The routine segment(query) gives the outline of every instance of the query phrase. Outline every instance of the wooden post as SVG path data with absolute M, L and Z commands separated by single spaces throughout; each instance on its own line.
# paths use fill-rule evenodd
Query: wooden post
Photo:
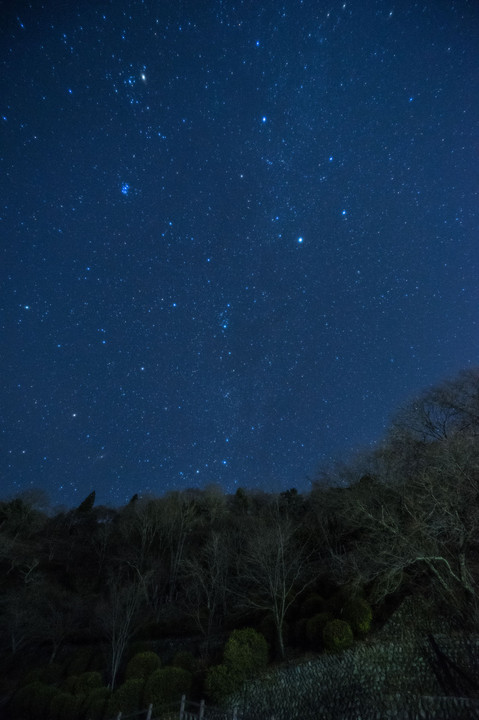
M 122 712 L 120 711 L 117 716 L 116 720 L 121 720 L 122 714 Z
M 152 714 L 153 704 L 150 704 L 148 708 L 148 710 L 146 720 L 151 720 Z
M 183 694 L 181 698 L 180 715 L 180 720 L 183 720 L 184 718 L 185 709 L 186 701 L 186 695 Z
M 198 718 L 198 720 L 203 720 L 205 707 L 205 702 L 203 698 L 200 703 L 199 713 Z
M 237 717 L 238 707 L 236 704 L 233 708 L 233 715 L 232 720 L 237 720 Z

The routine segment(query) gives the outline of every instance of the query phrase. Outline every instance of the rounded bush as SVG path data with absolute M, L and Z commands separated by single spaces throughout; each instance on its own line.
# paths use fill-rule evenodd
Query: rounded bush
M 125 675 L 126 679 L 138 678 L 145 681 L 152 673 L 160 667 L 160 657 L 155 653 L 150 651 L 146 651 L 135 654 L 130 660 L 127 665 Z
M 324 598 L 317 593 L 312 593 L 305 599 L 301 605 L 300 610 L 300 617 L 310 618 L 320 613 L 324 610 Z
M 326 623 L 322 635 L 324 644 L 327 650 L 338 651 L 343 650 L 349 647 L 353 644 L 353 633 L 350 624 L 343 620 L 335 619 Z
M 94 671 L 82 673 L 81 675 L 74 675 L 66 678 L 63 684 L 63 690 L 73 695 L 88 695 L 90 691 L 103 685 L 101 673 Z
M 224 650 L 224 662 L 234 676 L 240 681 L 244 681 L 253 676 L 266 667 L 268 660 L 268 646 L 265 637 L 251 628 L 246 628 L 241 630 L 234 630 L 229 637 Z
M 69 693 L 65 692 L 57 692 L 51 699 L 49 709 L 48 720 L 65 720 L 66 717 L 69 720 L 79 720 L 83 715 L 85 697 L 80 695 L 76 697 Z
M 83 673 L 77 677 L 76 689 L 75 694 L 77 695 L 81 694 L 83 695 L 87 695 L 94 689 L 102 687 L 103 683 L 102 677 L 100 673 L 95 671 L 92 671 Z
M 192 653 L 188 651 L 178 651 L 175 655 L 172 662 L 173 666 L 181 668 L 191 673 L 197 672 L 198 666 L 198 662 Z
M 42 696 L 43 690 L 46 686 L 37 680 L 20 688 L 14 695 L 11 702 L 11 706 L 14 716 L 18 716 L 24 720 L 35 720 L 40 716 L 37 705 L 38 699 Z
M 43 718 L 48 720 L 49 716 L 49 710 L 52 699 L 55 696 L 59 693 L 58 689 L 50 685 L 45 685 L 39 685 L 34 697 L 33 706 L 35 718 Z
M 354 633 L 360 636 L 365 635 L 370 629 L 373 616 L 371 606 L 365 599 L 358 598 L 347 603 L 343 609 L 342 618 L 348 622 L 349 622 Z
M 209 668 L 206 676 L 205 687 L 208 696 L 215 704 L 222 705 L 229 695 L 238 689 L 240 683 L 238 681 L 226 665 L 220 664 Z
M 126 656 L 126 660 L 127 662 L 135 656 L 135 655 L 146 652 L 152 652 L 152 642 L 148 640 L 137 640 L 132 642 L 128 649 L 128 652 Z M 142 628 L 139 628 L 138 634 L 142 634 Z
M 323 646 L 323 632 L 326 624 L 333 620 L 333 615 L 327 611 L 318 613 L 308 620 L 306 622 L 306 626 L 305 631 L 308 644 L 313 648 L 317 648 Z
M 66 678 L 61 688 L 67 693 L 74 695 L 77 693 L 79 685 L 79 677 L 81 676 L 75 675 L 71 675 Z
M 121 711 L 122 715 L 133 714 L 143 709 L 143 696 L 145 681 L 139 678 L 129 678 L 126 682 L 119 686 L 110 698 L 108 704 L 108 714 L 112 716 L 117 714 Z
M 78 720 L 82 717 L 83 713 L 84 705 L 86 699 L 84 695 L 79 695 L 75 696 L 68 694 L 68 697 L 66 697 L 63 707 L 63 715 L 62 720 L 65 718 L 68 718 L 68 720 Z
M 151 703 L 155 708 L 159 708 L 163 704 L 168 704 L 180 700 L 182 695 L 189 693 L 191 686 L 191 673 L 179 667 L 170 666 L 154 671 L 149 677 L 145 685 L 144 698 L 144 704 L 146 708 Z
M 53 696 L 50 703 L 49 712 L 49 717 L 52 720 L 62 720 L 67 717 L 65 710 L 66 705 L 71 697 L 72 697 L 70 693 L 63 692 L 59 692 Z
M 88 695 L 85 702 L 85 717 L 89 720 L 103 720 L 106 716 L 106 711 L 111 694 L 112 694 L 110 689 L 106 687 L 98 687 L 91 691 Z

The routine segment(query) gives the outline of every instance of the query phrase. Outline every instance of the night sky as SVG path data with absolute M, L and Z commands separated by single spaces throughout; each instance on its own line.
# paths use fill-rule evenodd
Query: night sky
M 398 406 L 426 387 L 479 362 L 479 250 L 479 6 L 473 0 L 357 0 L 349 2 L 310 0 L 186 0 L 6 3 L 1 10 L 1 185 L 2 469 L 0 495 L 7 498 L 29 487 L 45 488 L 54 504 L 76 505 L 94 488 L 99 502 L 119 505 L 134 495 L 220 483 L 228 493 L 240 486 L 276 492 L 294 486 L 304 490 L 322 465 L 378 442 Z

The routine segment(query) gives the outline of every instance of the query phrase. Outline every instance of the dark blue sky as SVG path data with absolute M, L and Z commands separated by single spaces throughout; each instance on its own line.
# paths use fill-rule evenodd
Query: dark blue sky
M 94 488 L 101 503 L 121 504 L 137 491 L 158 493 L 217 481 L 230 492 L 240 485 L 275 491 L 294 486 L 303 488 L 322 464 L 380 440 L 392 412 L 418 391 L 478 362 L 479 10 L 476 2 L 456 0 L 322 2 L 310 0 L 182 0 L 155 2 L 47 2 L 5 4 L 1 40 L 1 155 L 2 497 L 32 486 L 46 489 L 55 503 L 76 504 Z

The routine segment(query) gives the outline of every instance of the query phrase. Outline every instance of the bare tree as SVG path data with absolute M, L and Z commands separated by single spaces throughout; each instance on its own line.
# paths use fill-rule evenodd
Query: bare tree
M 149 498 L 136 501 L 125 508 L 122 514 L 119 529 L 121 540 L 121 553 L 120 562 L 129 566 L 133 571 L 141 588 L 149 608 L 157 620 L 159 616 L 167 581 L 167 574 L 164 545 L 162 541 L 163 527 L 162 529 L 163 517 L 162 500 Z
M 161 523 L 162 541 L 167 552 L 168 580 L 168 593 L 167 598 L 169 602 L 173 601 L 176 593 L 178 581 L 187 539 L 195 526 L 197 513 L 195 504 L 186 493 L 175 492 L 168 495 L 162 500 L 162 519 Z
M 469 617 L 478 603 L 479 581 L 479 508 L 477 502 L 479 495 L 479 448 L 473 422 L 451 424 L 449 411 L 440 419 L 429 413 L 424 421 L 428 429 L 427 440 L 420 440 L 404 427 L 398 443 L 397 426 L 393 443 L 384 447 L 379 454 L 389 457 L 387 481 L 373 476 L 356 483 L 343 494 L 342 522 L 344 527 L 357 541 L 333 552 L 333 567 L 340 580 L 362 584 L 373 582 L 378 600 L 397 589 L 405 578 L 429 577 L 436 591 L 454 608 L 461 608 Z M 412 443 L 413 458 L 420 458 L 412 471 L 402 473 L 402 466 L 407 465 L 410 449 L 408 438 Z M 390 457 L 395 452 L 401 454 L 396 464 Z M 453 397 L 449 395 L 448 407 L 453 407 Z
M 270 612 L 274 620 L 280 654 L 283 658 L 285 654 L 283 633 L 286 613 L 296 599 L 314 580 L 313 574 L 306 572 L 313 554 L 307 542 L 299 540 L 293 523 L 287 515 L 281 512 L 278 503 L 273 503 L 265 517 L 260 518 L 245 540 L 245 547 L 239 563 L 238 574 L 239 583 L 234 592 L 244 606 Z
M 110 661 L 110 687 L 114 689 L 121 662 L 129 641 L 136 628 L 139 612 L 142 589 L 137 579 L 124 579 L 118 578 L 111 578 L 108 584 L 108 591 L 106 599 L 98 605 L 97 612 L 100 625 L 108 640 Z
M 21 585 L 2 592 L 0 600 L 0 637 L 5 640 L 9 651 L 14 655 L 29 644 L 38 639 L 38 629 L 36 620 L 37 610 L 35 599 L 32 595 L 31 588 L 27 585 Z
M 38 635 L 40 639 L 48 641 L 51 647 L 50 663 L 54 662 L 59 650 L 71 632 L 78 628 L 82 607 L 82 600 L 79 596 L 75 595 L 56 585 L 44 583 L 43 586 L 35 586 L 35 594 L 37 605 L 35 616 L 38 628 Z
M 478 436 L 479 432 L 479 369 L 472 369 L 460 373 L 457 378 L 440 384 L 425 391 L 411 402 L 407 404 L 394 416 L 389 438 L 405 439 L 409 443 L 412 438 L 423 443 L 440 441 L 458 433 Z
M 209 649 L 209 644 L 213 629 L 220 613 L 224 613 L 228 587 L 229 555 L 224 536 L 217 532 L 213 532 L 199 552 L 185 561 L 183 568 L 184 582 L 186 589 L 185 599 L 187 610 L 192 614 L 199 629 L 205 638 L 205 656 L 208 657 Z

